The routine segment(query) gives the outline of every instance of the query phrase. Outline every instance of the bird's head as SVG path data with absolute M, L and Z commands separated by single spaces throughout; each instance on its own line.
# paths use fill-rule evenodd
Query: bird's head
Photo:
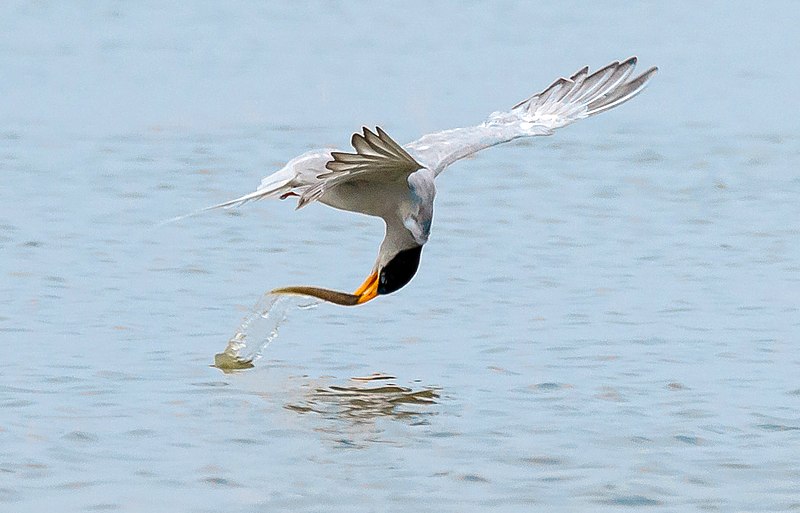
M 336 304 L 344 306 L 353 306 L 365 303 L 380 295 L 387 295 L 397 291 L 409 283 L 418 270 L 422 248 L 421 244 L 407 249 L 398 251 L 393 255 L 381 255 L 375 269 L 355 292 L 351 294 L 327 289 L 307 286 L 298 286 L 275 289 L 271 293 L 282 294 L 296 294 L 310 296 Z

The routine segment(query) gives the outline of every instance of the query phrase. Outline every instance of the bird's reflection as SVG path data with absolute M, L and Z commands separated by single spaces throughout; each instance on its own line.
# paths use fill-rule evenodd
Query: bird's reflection
M 305 396 L 302 401 L 286 404 L 287 409 L 303 414 L 314 413 L 330 419 L 344 419 L 357 422 L 367 422 L 383 417 L 406 420 L 413 423 L 435 413 L 429 407 L 436 403 L 439 395 L 435 388 L 424 387 L 417 389 L 395 384 L 390 376 L 374 375 L 366 378 L 351 378 L 352 384 L 319 386 L 313 387 Z

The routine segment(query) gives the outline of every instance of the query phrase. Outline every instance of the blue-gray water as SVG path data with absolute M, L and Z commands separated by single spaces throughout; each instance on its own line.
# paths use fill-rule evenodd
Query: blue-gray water
M 0 511 L 230 511 L 790 511 L 800 509 L 800 115 L 797 8 L 794 2 L 528 3 L 290 3 L 42 2 L 6 2 L 0 5 L 0 336 Z M 381 223 L 315 205 L 297 212 L 289 202 L 256 204 L 156 228 L 158 222 L 248 192 L 286 160 L 312 147 L 346 145 L 353 130 L 379 124 L 400 142 L 436 130 L 475 123 L 584 65 L 596 67 L 633 54 L 662 70 L 643 94 L 625 106 L 546 137 L 489 150 L 450 168 L 439 181 L 433 232 L 417 277 L 404 290 L 352 310 L 328 305 L 292 311 L 254 368 L 229 375 L 209 366 L 261 295 L 277 285 L 308 284 L 351 290 L 362 282 L 373 262 L 382 233 Z M 395 378 L 354 382 L 375 372 Z

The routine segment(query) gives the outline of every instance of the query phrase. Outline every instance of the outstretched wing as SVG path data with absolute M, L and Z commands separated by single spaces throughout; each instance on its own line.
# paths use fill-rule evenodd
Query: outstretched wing
M 559 78 L 543 91 L 515 105 L 510 111 L 493 113 L 487 121 L 478 126 L 448 130 L 426 135 L 404 147 L 408 152 L 437 175 L 449 165 L 458 160 L 485 148 L 523 137 L 549 135 L 555 130 L 579 120 L 615 107 L 629 100 L 641 92 L 651 77 L 658 71 L 653 67 L 629 81 L 637 62 L 636 56 L 622 62 L 614 62 L 589 75 L 589 67 L 584 67 L 569 78 Z
M 386 134 L 380 127 L 376 127 L 376 133 L 363 126 L 363 134 L 354 133 L 351 140 L 355 153 L 331 152 L 331 160 L 327 162 L 325 166 L 328 171 L 317 175 L 318 182 L 304 191 L 299 199 L 297 208 L 300 208 L 322 196 L 328 190 L 344 182 L 357 179 L 385 181 L 393 180 L 400 176 L 405 177 L 423 167 L 404 149 Z

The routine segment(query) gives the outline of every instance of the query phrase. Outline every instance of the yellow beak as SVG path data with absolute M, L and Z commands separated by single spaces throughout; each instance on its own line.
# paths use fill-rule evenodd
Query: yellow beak
M 379 276 L 377 272 L 372 272 L 364 282 L 353 294 L 358 297 L 357 304 L 362 304 L 375 298 L 378 294 L 378 288 Z

